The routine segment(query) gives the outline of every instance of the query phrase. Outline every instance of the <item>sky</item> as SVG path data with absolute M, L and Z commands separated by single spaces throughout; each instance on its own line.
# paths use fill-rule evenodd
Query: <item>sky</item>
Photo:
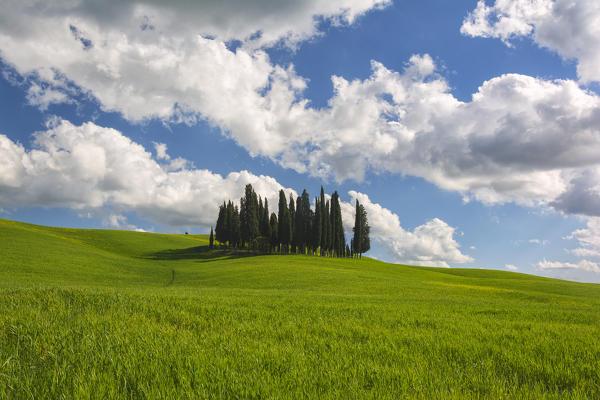
M 327 193 L 340 192 L 347 239 L 351 234 L 355 200 L 365 206 L 371 228 L 371 257 L 389 262 L 458 268 L 491 268 L 586 282 L 600 282 L 600 4 L 595 0 L 515 0 L 457 1 L 327 0 L 270 1 L 266 0 L 189 1 L 4 0 L 0 20 L 0 217 L 51 226 L 140 230 L 155 232 L 207 233 L 216 220 L 219 203 L 240 197 L 248 182 L 275 207 L 280 188 L 295 195 L 305 189 L 314 197 L 323 185 Z

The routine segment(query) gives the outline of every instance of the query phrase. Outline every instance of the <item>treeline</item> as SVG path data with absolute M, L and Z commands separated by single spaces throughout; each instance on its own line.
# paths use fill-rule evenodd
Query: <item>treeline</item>
M 289 200 L 282 189 L 279 194 L 278 213 L 270 212 L 268 201 L 257 195 L 249 183 L 245 188 L 245 195 L 240 199 L 239 206 L 230 200 L 220 205 L 214 235 L 211 227 L 210 248 L 214 247 L 214 238 L 224 247 L 253 250 L 265 253 L 317 255 L 335 257 L 358 257 L 370 249 L 369 228 L 366 211 L 363 206 L 356 200 L 356 214 L 353 238 L 347 244 L 344 232 L 338 191 L 333 192 L 330 200 L 326 199 L 322 186 L 320 196 L 315 198 L 315 210 L 311 208 L 309 195 L 305 189 L 295 200 L 290 192 Z

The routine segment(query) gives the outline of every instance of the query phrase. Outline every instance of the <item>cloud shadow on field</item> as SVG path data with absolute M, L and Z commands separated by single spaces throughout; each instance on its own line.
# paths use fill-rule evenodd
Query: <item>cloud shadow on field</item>
M 146 254 L 142 258 L 153 260 L 196 260 L 199 262 L 209 262 L 227 259 L 232 259 L 250 257 L 256 256 L 261 254 L 243 250 L 229 249 L 216 249 L 210 250 L 207 245 L 203 246 L 197 246 L 188 248 L 174 249 L 168 249 Z

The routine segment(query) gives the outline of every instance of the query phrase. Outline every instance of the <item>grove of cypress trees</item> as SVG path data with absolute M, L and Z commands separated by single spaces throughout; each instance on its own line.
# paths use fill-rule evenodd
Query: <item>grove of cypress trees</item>
M 280 190 L 279 195 L 278 214 L 270 213 L 267 199 L 257 195 L 251 184 L 247 184 L 239 207 L 230 200 L 219 206 L 219 213 L 214 232 L 212 226 L 209 242 L 209 248 L 214 248 L 214 240 L 233 248 L 241 248 L 246 245 L 259 246 L 262 251 L 272 251 L 278 247 L 280 253 L 320 254 L 321 256 L 340 257 L 360 256 L 370 248 L 369 229 L 365 208 L 357 201 L 353 236 L 347 245 L 345 237 L 339 195 L 337 191 L 333 192 L 330 200 L 326 200 L 323 186 L 319 197 L 314 200 L 314 212 L 311 208 L 309 194 L 305 189 L 295 200 L 293 194 L 289 193 L 289 205 L 284 191 Z M 254 243 L 257 237 L 265 238 L 259 242 Z

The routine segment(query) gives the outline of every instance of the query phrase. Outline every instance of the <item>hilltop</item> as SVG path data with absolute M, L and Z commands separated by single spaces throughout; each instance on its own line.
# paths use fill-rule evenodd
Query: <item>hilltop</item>
M 600 359 L 600 285 L 569 282 L 504 271 L 432 268 L 389 264 L 366 258 L 362 260 L 303 256 L 255 255 L 208 249 L 208 235 L 174 235 L 123 231 L 52 228 L 0 219 L 0 398 L 193 398 L 224 397 L 388 398 L 559 397 L 600 398 L 598 363 Z

